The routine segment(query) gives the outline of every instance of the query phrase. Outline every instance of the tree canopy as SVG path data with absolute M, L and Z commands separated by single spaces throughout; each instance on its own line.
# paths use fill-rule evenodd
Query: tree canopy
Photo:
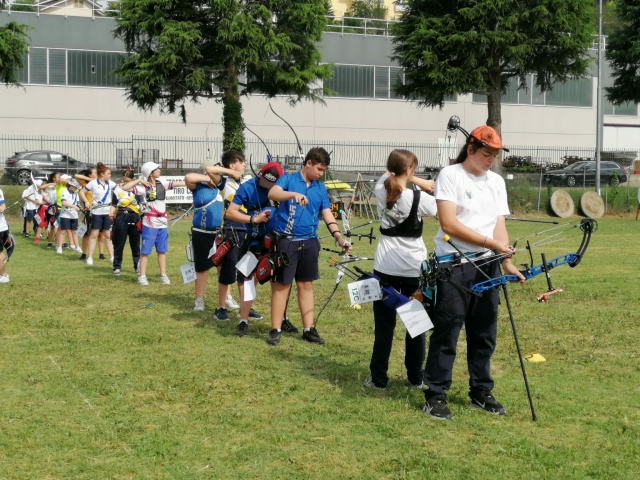
M 447 96 L 476 92 L 486 94 L 488 99 L 488 115 L 487 124 L 501 131 L 501 96 L 512 81 L 525 88 L 526 75 L 534 74 L 535 86 L 542 91 L 550 90 L 554 83 L 585 75 L 590 61 L 588 50 L 593 30 L 592 5 L 582 0 L 407 0 L 407 9 L 394 29 L 395 58 L 405 70 L 405 83 L 396 90 L 408 99 L 417 100 L 420 106 L 442 107 Z
M 224 148 L 244 149 L 241 96 L 259 93 L 269 96 L 288 95 L 292 103 L 305 99 L 321 101 L 322 89 L 316 86 L 317 80 L 331 77 L 331 67 L 320 64 L 321 56 L 316 46 L 326 23 L 325 0 L 210 0 L 206 1 L 174 0 L 123 0 L 114 34 L 124 40 L 129 55 L 117 71 L 126 84 L 128 100 L 144 110 L 158 107 L 162 112 L 179 113 L 186 122 L 186 101 L 198 102 L 202 99 L 218 99 L 223 105 Z
M 640 47 L 640 0 L 618 0 L 616 4 L 616 14 L 618 18 L 618 22 L 608 38 L 606 56 L 612 69 L 613 87 L 606 88 L 608 100 L 617 105 L 627 102 L 640 103 Z
M 29 38 L 27 31 L 28 27 L 14 22 L 10 22 L 0 27 L 0 81 L 6 85 L 19 85 L 17 74 L 18 70 L 23 67 L 23 58 L 28 50 L 27 42 Z M 0 8 L 4 8 L 7 3 L 5 0 L 0 0 Z

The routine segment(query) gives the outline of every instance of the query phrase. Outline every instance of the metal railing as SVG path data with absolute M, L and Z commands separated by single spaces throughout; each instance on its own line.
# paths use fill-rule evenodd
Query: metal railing
M 6 5 L 4 9 L 10 13 L 14 12 L 44 14 L 55 14 L 69 16 L 83 16 L 95 18 L 113 17 L 117 15 L 119 10 L 110 7 L 109 4 L 114 4 L 119 2 L 110 2 L 105 6 L 100 5 L 100 2 L 92 1 L 85 2 L 83 6 L 79 7 L 73 6 L 68 6 L 63 2 L 59 1 L 45 2 L 33 2 L 31 3 L 20 0 L 14 0 Z
M 216 138 L 157 136 L 138 136 L 111 138 L 99 137 L 64 137 L 28 135 L 0 135 L 0 168 L 5 164 L 1 157 L 6 158 L 16 152 L 34 150 L 51 150 L 66 154 L 77 160 L 95 164 L 101 162 L 113 168 L 122 168 L 123 150 L 131 151 L 123 158 L 131 158 L 132 167 L 137 168 L 148 158 L 145 152 L 158 151 L 157 157 L 161 160 L 180 160 L 184 170 L 199 170 L 204 163 L 218 162 L 222 153 L 222 139 Z M 456 157 L 462 144 L 442 145 L 438 144 L 400 142 L 334 141 L 302 141 L 303 152 L 315 146 L 321 146 L 331 153 L 331 169 L 338 172 L 371 173 L 384 171 L 388 155 L 393 149 L 402 148 L 414 152 L 419 160 L 419 172 L 425 172 L 438 169 L 449 164 L 449 160 Z M 595 148 L 548 147 L 536 146 L 510 146 L 509 156 L 524 158 L 529 165 L 537 165 L 536 171 L 555 167 L 576 159 L 594 159 Z M 301 163 L 297 153 L 297 147 L 293 139 L 265 139 L 274 160 L 278 161 L 290 169 L 296 169 Z M 625 167 L 630 166 L 634 159 L 640 158 L 640 151 L 631 149 L 604 149 L 602 156 L 603 161 L 614 161 Z M 264 145 L 258 140 L 247 135 L 245 142 L 245 151 L 247 159 L 251 158 L 254 168 L 267 162 L 267 153 Z

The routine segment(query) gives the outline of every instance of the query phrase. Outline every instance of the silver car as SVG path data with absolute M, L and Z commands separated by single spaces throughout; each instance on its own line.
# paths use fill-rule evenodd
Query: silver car
M 43 178 L 54 172 L 73 174 L 94 166 L 94 165 L 79 161 L 59 152 L 47 150 L 31 151 L 17 152 L 6 160 L 4 171 L 5 175 L 14 180 L 20 185 L 26 186 L 30 184 L 31 175 L 32 171 L 35 178 Z

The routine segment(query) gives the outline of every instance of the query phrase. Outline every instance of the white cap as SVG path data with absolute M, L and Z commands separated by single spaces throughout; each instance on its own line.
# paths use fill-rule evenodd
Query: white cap
M 63 180 L 64 180 L 68 181 L 72 179 L 72 177 L 66 174 L 62 174 L 60 178 Z
M 39 187 L 42 185 L 43 181 L 38 179 L 35 180 L 35 184 L 38 188 Z
M 153 162 L 147 162 L 142 165 L 141 170 L 142 175 L 144 178 L 144 180 L 147 180 L 154 170 L 160 168 L 160 165 Z

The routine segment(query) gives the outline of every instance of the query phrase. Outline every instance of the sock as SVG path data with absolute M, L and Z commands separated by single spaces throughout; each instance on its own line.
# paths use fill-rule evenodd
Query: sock
M 244 319 L 240 319 L 239 322 L 239 324 L 244 323 L 248 324 L 248 320 Z
M 281 332 L 282 331 L 279 327 L 277 330 L 276 328 L 277 332 Z
M 195 299 L 196 301 L 200 300 L 202 301 L 205 299 L 202 297 L 196 297 Z
M 310 328 L 304 328 L 303 330 L 304 332 L 308 332 L 312 329 Z

